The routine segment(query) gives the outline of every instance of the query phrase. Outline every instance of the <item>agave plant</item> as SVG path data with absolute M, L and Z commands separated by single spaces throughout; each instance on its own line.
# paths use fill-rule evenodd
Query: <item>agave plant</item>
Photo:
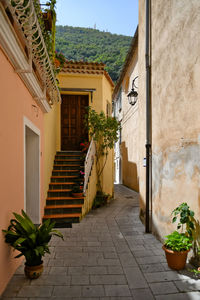
M 45 221 L 42 225 L 38 226 L 33 223 L 26 213 L 22 209 L 22 215 L 15 213 L 12 214 L 16 217 L 10 220 L 10 224 L 7 230 L 2 230 L 5 235 L 5 242 L 12 246 L 12 247 L 21 253 L 14 257 L 16 258 L 20 257 L 24 255 L 26 260 L 26 266 L 34 266 L 42 264 L 42 257 L 46 253 L 50 253 L 49 246 L 48 244 L 51 239 L 52 235 L 55 235 L 63 239 L 63 235 L 57 230 L 53 229 L 55 224 L 53 221 L 51 224 L 49 219 Z

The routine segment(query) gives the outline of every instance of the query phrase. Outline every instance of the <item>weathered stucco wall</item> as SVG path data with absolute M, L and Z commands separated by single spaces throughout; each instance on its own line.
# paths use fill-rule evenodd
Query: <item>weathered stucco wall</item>
M 200 130 L 200 115 L 199 117 L 200 104 L 199 100 L 200 90 L 199 80 L 200 76 L 200 42 L 199 38 L 200 32 L 200 2 L 196 0 L 189 1 L 185 0 L 172 0 L 170 1 L 158 0 L 152 2 L 152 178 L 153 182 L 152 189 L 153 219 L 154 230 L 162 237 L 172 229 L 170 217 L 171 211 L 178 205 L 183 202 L 187 202 L 195 212 L 196 216 L 200 217 Z M 143 60 L 144 58 L 144 18 L 145 14 L 144 5 L 144 0 L 140 1 L 140 35 L 139 39 L 140 43 L 140 76 L 144 77 L 145 73 Z M 144 107 L 145 100 L 144 89 L 140 86 L 141 105 Z M 143 189 L 140 196 L 143 197 Z
M 145 145 L 146 139 L 146 109 L 145 100 L 146 102 L 145 93 L 145 0 L 139 0 L 139 29 L 138 52 L 138 72 L 139 78 L 138 87 L 139 85 L 138 94 L 138 110 L 139 118 L 138 141 L 138 155 L 139 163 L 138 161 L 139 183 L 139 194 L 141 214 L 143 215 L 145 208 L 145 196 L 146 188 L 145 179 L 146 169 L 143 165 L 143 160 L 146 155 Z
M 122 112 L 121 129 L 122 127 L 121 134 L 121 144 L 120 149 L 121 147 L 122 165 L 122 183 L 127 186 L 135 190 L 135 191 L 139 191 L 138 165 L 139 160 L 138 157 L 138 121 L 139 123 L 138 114 L 138 100 L 134 106 L 133 106 L 128 103 L 128 99 L 127 94 L 131 91 L 132 87 L 132 83 L 134 79 L 138 76 L 138 54 L 136 49 L 133 56 L 130 64 L 125 74 L 124 78 L 122 82 Z M 138 87 L 138 79 L 136 79 L 135 82 L 136 87 Z M 136 92 L 139 90 L 135 88 Z
M 153 220 L 155 228 L 162 235 L 168 232 L 170 226 L 166 226 L 166 222 L 169 222 L 171 210 L 183 202 L 187 202 L 195 212 L 200 217 L 200 148 L 200 115 L 199 117 L 200 103 L 199 99 L 200 91 L 199 79 L 200 77 L 200 59 L 199 55 L 200 51 L 200 13 L 200 2 L 196 0 L 189 1 L 185 0 L 175 0 L 167 1 L 161 0 L 152 2 L 152 102 L 152 110 L 153 120 L 152 125 L 153 145 Z

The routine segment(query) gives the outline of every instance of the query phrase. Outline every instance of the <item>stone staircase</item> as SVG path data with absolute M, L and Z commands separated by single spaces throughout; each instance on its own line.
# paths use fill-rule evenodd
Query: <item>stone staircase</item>
M 49 187 L 48 193 L 43 220 L 50 219 L 56 222 L 55 227 L 59 228 L 68 227 L 72 227 L 72 223 L 78 223 L 82 215 L 82 206 L 84 202 L 84 197 L 76 198 L 72 196 L 71 192 L 73 185 L 78 184 L 85 179 L 80 179 L 80 170 L 83 170 L 83 165 L 84 163 L 81 159 L 81 151 L 58 151 L 55 157 L 51 180 Z

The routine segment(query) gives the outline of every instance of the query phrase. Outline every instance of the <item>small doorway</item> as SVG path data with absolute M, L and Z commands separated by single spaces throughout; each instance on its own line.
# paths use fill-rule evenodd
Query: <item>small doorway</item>
M 87 108 L 89 103 L 88 95 L 62 95 L 61 116 L 61 150 L 65 151 L 66 150 L 71 150 L 76 151 L 80 150 L 80 143 L 83 141 L 88 141 L 88 132 L 85 126 L 85 116 L 87 112 Z
M 32 220 L 34 224 L 40 224 L 40 149 L 39 134 L 33 131 L 29 126 L 25 125 L 25 210 L 28 215 Z

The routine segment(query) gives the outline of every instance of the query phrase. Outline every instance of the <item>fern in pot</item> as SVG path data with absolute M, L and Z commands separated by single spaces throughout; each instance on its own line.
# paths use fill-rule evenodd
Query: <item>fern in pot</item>
M 63 239 L 63 235 L 57 230 L 53 229 L 55 223 L 50 223 L 49 219 L 39 226 L 35 225 L 24 211 L 22 209 L 22 215 L 16 214 L 18 213 L 13 213 L 15 218 L 10 220 L 10 224 L 7 230 L 3 230 L 5 237 L 5 242 L 7 243 L 16 250 L 20 252 L 15 258 L 23 256 L 25 257 L 25 275 L 29 278 L 34 279 L 39 277 L 43 271 L 43 263 L 42 258 L 46 253 L 50 253 L 49 247 L 49 243 L 53 234 Z

